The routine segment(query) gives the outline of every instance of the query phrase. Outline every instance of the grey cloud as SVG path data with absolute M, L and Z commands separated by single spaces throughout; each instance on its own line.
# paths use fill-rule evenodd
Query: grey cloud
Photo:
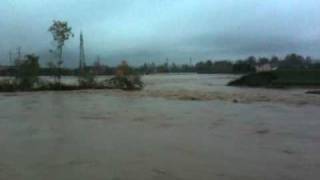
M 93 61 L 98 54 L 104 58 L 106 63 L 115 64 L 124 59 L 139 65 L 145 61 L 155 61 L 161 64 L 167 57 L 179 63 L 186 62 L 189 57 L 198 60 L 213 58 L 217 59 L 230 58 L 234 59 L 251 55 L 263 56 L 274 55 L 282 55 L 286 53 L 295 52 L 313 56 L 320 57 L 320 12 L 317 8 L 320 4 L 318 0 L 270 0 L 266 1 L 254 0 L 227 0 L 223 1 L 217 0 L 140 0 L 54 0 L 1 0 L 0 5 L 0 63 L 7 63 L 9 49 L 14 51 L 17 46 L 22 46 L 25 52 L 32 52 L 40 54 L 44 63 L 49 60 L 48 50 L 52 47 L 50 43 L 52 39 L 47 30 L 53 19 L 67 20 L 73 28 L 76 35 L 74 39 L 69 40 L 66 44 L 65 54 L 67 66 L 75 66 L 77 62 L 79 42 L 78 36 L 81 29 L 84 33 L 86 53 L 89 63 Z

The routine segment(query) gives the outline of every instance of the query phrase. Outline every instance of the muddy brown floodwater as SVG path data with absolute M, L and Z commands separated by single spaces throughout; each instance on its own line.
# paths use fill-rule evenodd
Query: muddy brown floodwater
M 255 180 L 259 179 L 286 180 L 315 180 L 320 178 L 320 96 L 305 94 L 306 89 L 279 90 L 226 87 L 225 83 L 237 77 L 228 75 L 157 75 L 143 77 L 147 87 L 142 92 L 127 92 L 111 90 L 59 92 L 11 93 L 0 93 L 0 180 L 157 180 Z

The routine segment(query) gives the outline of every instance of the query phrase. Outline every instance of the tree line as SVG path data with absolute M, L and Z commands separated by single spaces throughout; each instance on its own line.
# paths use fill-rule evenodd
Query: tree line
M 276 56 L 270 58 L 264 57 L 256 58 L 255 56 L 251 56 L 245 59 L 241 59 L 236 61 L 228 60 L 223 60 L 215 61 L 209 60 L 205 61 L 201 61 L 195 64 L 196 65 L 186 64 L 178 65 L 174 63 L 171 64 L 165 63 L 158 65 L 154 63 L 146 63 L 136 68 L 139 72 L 144 74 L 163 73 L 186 73 L 191 72 L 203 74 L 229 73 L 248 73 L 256 71 L 256 66 L 259 66 L 267 64 L 274 69 L 285 69 L 289 70 L 291 69 L 295 70 L 314 69 L 320 69 L 320 62 L 315 60 L 310 57 L 304 57 L 300 55 L 292 53 L 286 56 L 282 59 Z
M 310 57 L 304 57 L 300 55 L 292 53 L 294 54 L 289 54 L 282 59 L 276 56 L 270 58 L 264 57 L 258 58 L 251 56 L 246 59 L 242 60 L 238 60 L 234 62 L 229 60 L 217 61 L 214 62 L 210 60 L 204 62 L 200 62 L 195 65 L 195 72 L 200 73 L 246 73 L 255 72 L 257 66 L 261 66 L 267 64 L 273 69 L 282 70 L 295 70 L 320 69 L 320 62 L 314 60 Z
M 149 63 L 144 63 L 143 65 L 135 67 L 130 67 L 136 72 L 142 74 L 169 73 L 202 73 L 206 74 L 227 73 L 245 73 L 256 72 L 256 66 L 266 64 L 270 64 L 271 68 L 282 69 L 292 69 L 297 70 L 316 69 L 320 69 L 320 62 L 315 60 L 310 57 L 304 57 L 300 55 L 296 54 L 290 54 L 281 59 L 276 56 L 269 58 L 265 57 L 257 58 L 253 56 L 248 57 L 248 58 L 235 61 L 229 60 L 211 61 L 213 60 L 201 61 L 194 65 L 188 64 L 165 63 L 161 64 Z M 85 66 L 85 72 L 91 72 L 97 75 L 113 75 L 116 71 L 116 67 L 109 66 L 101 63 L 99 59 L 91 65 Z M 75 76 L 79 74 L 79 68 L 72 68 L 60 67 L 59 73 L 63 76 Z M 39 74 L 43 76 L 51 76 L 55 74 L 55 69 L 51 66 L 45 67 L 39 67 Z M 15 71 L 19 70 L 14 66 L 12 66 L 0 72 L 0 75 L 5 76 L 14 76 L 17 72 Z

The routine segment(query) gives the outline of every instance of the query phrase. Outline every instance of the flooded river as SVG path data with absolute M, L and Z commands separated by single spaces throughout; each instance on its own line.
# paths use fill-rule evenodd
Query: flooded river
M 228 75 L 206 75 L 187 74 L 183 75 L 154 75 L 142 77 L 147 87 L 141 92 L 125 92 L 118 90 L 93 90 L 61 92 L 0 93 L 0 180 L 157 180 L 255 180 L 259 179 L 286 180 L 314 180 L 320 178 L 320 96 L 305 94 L 306 89 L 279 90 L 229 87 L 224 85 L 238 76 Z

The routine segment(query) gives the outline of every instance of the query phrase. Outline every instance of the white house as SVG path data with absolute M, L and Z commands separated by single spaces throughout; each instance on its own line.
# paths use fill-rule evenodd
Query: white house
M 275 70 L 270 63 L 266 63 L 264 64 L 259 64 L 255 66 L 256 72 L 265 72 Z

